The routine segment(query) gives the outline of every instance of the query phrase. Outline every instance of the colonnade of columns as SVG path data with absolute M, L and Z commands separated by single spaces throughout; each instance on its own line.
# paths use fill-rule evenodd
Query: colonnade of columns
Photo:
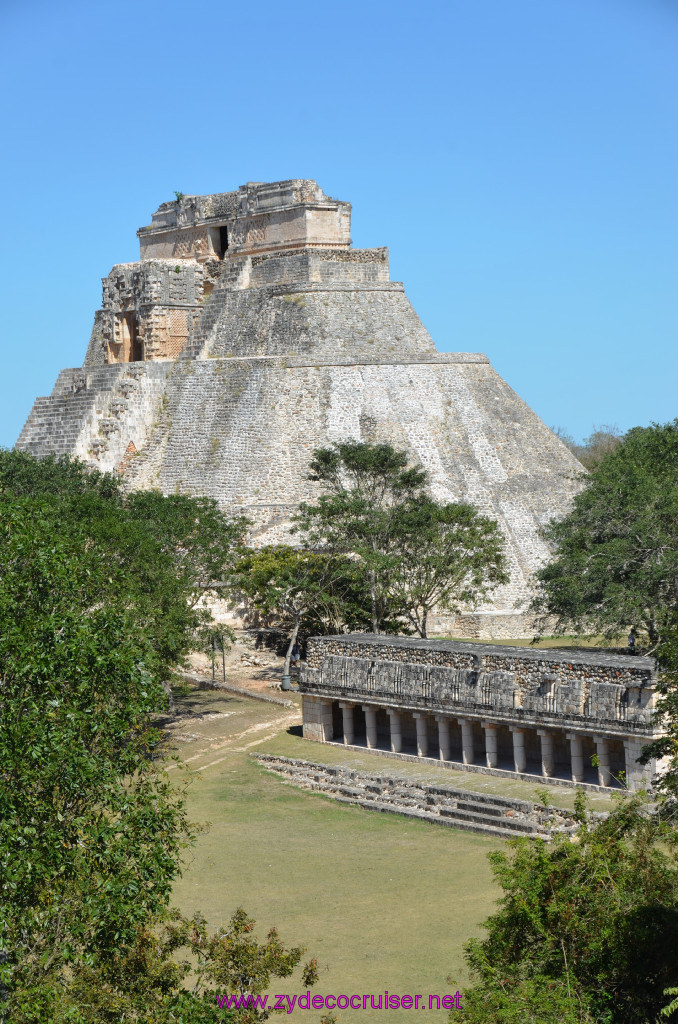
M 417 755 L 421 757 L 435 756 L 444 761 L 451 760 L 452 747 L 450 727 L 455 721 L 461 728 L 461 756 L 463 764 L 474 765 L 476 754 L 472 719 L 454 715 L 434 714 L 438 733 L 437 751 L 430 750 L 429 725 L 429 712 L 412 712 L 415 721 Z M 571 781 L 578 783 L 584 781 L 586 762 L 584 751 L 584 735 L 568 731 L 565 735 L 569 743 Z M 547 777 L 555 776 L 555 731 L 545 728 L 537 728 L 536 732 L 540 739 L 541 755 L 541 775 Z M 601 735 L 593 737 L 596 749 L 596 764 L 599 786 L 609 786 L 613 779 L 610 764 L 609 738 Z M 512 737 L 513 767 L 516 773 L 524 774 L 527 768 L 526 739 L 527 727 L 511 725 L 509 729 Z M 496 768 L 498 764 L 498 722 L 481 721 L 484 737 L 484 757 L 487 768 Z M 391 752 L 398 753 L 403 751 L 403 711 L 387 707 Z M 342 714 L 342 732 L 344 745 L 353 745 L 355 740 L 354 710 L 357 705 L 351 702 L 339 701 Z M 364 715 L 367 748 L 376 748 L 378 744 L 377 705 L 361 705 Z M 630 752 L 628 741 L 625 745 L 627 765 Z

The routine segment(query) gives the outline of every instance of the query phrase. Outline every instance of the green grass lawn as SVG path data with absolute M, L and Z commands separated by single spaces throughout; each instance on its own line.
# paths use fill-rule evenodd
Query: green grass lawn
M 316 993 L 447 993 L 467 982 L 461 947 L 467 938 L 480 933 L 480 924 L 492 910 L 497 894 L 485 854 L 504 845 L 490 838 L 338 804 L 322 796 L 292 787 L 259 767 L 249 753 L 274 749 L 318 760 L 333 749 L 286 735 L 286 726 L 274 724 L 290 712 L 283 708 L 211 691 L 194 691 L 179 700 L 180 724 L 171 730 L 179 737 L 175 747 L 197 772 L 189 795 L 192 819 L 212 823 L 187 858 L 185 871 L 175 886 L 175 901 L 185 913 L 201 910 L 213 928 L 225 923 L 238 904 L 257 920 L 261 937 L 274 924 L 287 944 L 302 944 L 321 960 L 321 974 Z M 375 1021 L 446 1021 L 447 1011 L 338 1011 L 339 1024 Z M 296 1011 L 285 1019 L 295 1022 L 320 1020 L 321 1010 Z M 274 984 L 273 992 L 300 992 L 300 983 L 288 980 Z M 391 774 L 397 762 L 383 761 Z

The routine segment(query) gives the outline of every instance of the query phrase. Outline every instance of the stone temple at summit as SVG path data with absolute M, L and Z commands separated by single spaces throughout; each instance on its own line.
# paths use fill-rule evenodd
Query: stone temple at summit
M 313 180 L 290 180 L 272 183 L 248 183 L 235 191 L 205 196 L 181 196 L 160 206 L 149 225 L 139 229 L 140 260 L 116 265 L 103 281 L 103 297 L 82 367 L 62 370 L 50 396 L 37 399 L 15 447 L 40 455 L 51 452 L 79 457 L 97 469 L 121 472 L 129 488 L 214 496 L 225 509 L 246 514 L 253 523 L 252 542 L 259 545 L 285 539 L 289 518 L 300 500 L 313 500 L 316 486 L 306 479 L 313 449 L 344 438 L 389 443 L 408 451 L 413 462 L 428 471 L 432 495 L 440 501 L 468 501 L 501 523 L 512 577 L 484 605 L 458 618 L 439 616 L 438 627 L 478 638 L 525 636 L 533 572 L 548 555 L 538 530 L 550 518 L 564 514 L 579 486 L 580 464 L 495 371 L 484 354 L 439 352 L 399 284 L 390 280 L 387 248 L 352 249 L 350 234 L 351 205 L 328 197 Z

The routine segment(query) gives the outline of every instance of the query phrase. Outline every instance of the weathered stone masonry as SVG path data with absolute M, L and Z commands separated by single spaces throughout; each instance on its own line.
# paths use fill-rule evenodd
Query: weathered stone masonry
M 500 838 L 513 838 L 530 835 L 548 839 L 557 834 L 574 834 L 578 827 L 571 813 L 503 796 L 438 785 L 430 785 L 401 776 L 374 775 L 340 766 L 325 765 L 310 761 L 265 754 L 253 754 L 254 758 L 266 768 L 293 785 L 319 792 L 335 800 L 384 813 L 391 813 L 450 827 L 459 828 Z
M 650 784 L 658 768 L 654 761 L 643 767 L 637 761 L 642 748 L 658 733 L 654 721 L 656 671 L 653 659 L 573 651 L 540 650 L 448 641 L 429 641 L 359 634 L 311 639 L 301 677 L 304 737 L 322 742 L 334 741 L 426 757 L 481 770 L 510 771 L 529 777 L 614 787 L 624 778 L 632 790 Z
M 407 451 L 430 475 L 432 495 L 440 501 L 467 500 L 499 522 L 505 537 L 512 580 L 475 611 L 437 618 L 437 628 L 479 637 L 527 635 L 533 572 L 548 555 L 538 529 L 552 517 L 564 514 L 580 485 L 581 467 L 562 444 L 494 371 L 485 354 L 439 353 L 399 283 L 390 280 L 387 248 L 351 249 L 350 204 L 327 197 L 314 181 L 292 181 L 248 184 L 235 191 L 209 196 L 187 196 L 159 207 L 148 226 L 139 229 L 140 261 L 116 265 L 103 281 L 103 293 L 83 367 L 62 371 L 50 396 L 37 399 L 16 447 L 36 453 L 70 453 L 103 470 L 120 471 L 129 487 L 214 496 L 225 509 L 246 514 L 254 523 L 252 541 L 261 544 L 287 538 L 290 515 L 301 500 L 314 500 L 316 487 L 306 479 L 312 449 L 346 438 L 390 443 Z

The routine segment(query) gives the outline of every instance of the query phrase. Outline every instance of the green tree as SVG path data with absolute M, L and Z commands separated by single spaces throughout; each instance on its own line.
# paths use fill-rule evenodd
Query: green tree
M 188 595 L 189 604 L 193 606 L 202 598 L 223 588 L 232 568 L 243 550 L 245 533 L 250 521 L 243 517 L 230 517 L 221 510 L 214 499 L 206 497 L 190 497 L 183 495 L 164 495 L 157 491 L 141 491 L 130 494 L 125 501 L 130 514 L 152 528 L 164 551 L 172 557 L 176 571 L 180 574 Z
M 632 626 L 644 631 L 651 645 L 656 645 L 678 614 L 678 421 L 629 431 L 592 471 L 583 490 L 575 497 L 572 511 L 562 520 L 552 522 L 544 533 L 554 549 L 554 559 L 537 573 L 542 591 L 534 607 L 544 615 L 556 617 L 558 630 L 601 633 L 611 639 Z
M 181 1024 L 252 1024 L 271 1016 L 260 996 L 269 988 L 274 978 L 290 977 L 298 968 L 303 988 L 312 987 L 318 980 L 317 959 L 301 964 L 305 947 L 286 948 L 274 927 L 260 943 L 253 933 L 255 922 L 239 907 L 226 927 L 210 933 L 200 913 L 189 919 L 174 911 L 163 914 L 162 919 L 139 925 L 131 941 L 118 948 L 106 960 L 73 963 L 65 985 L 51 978 L 11 999 L 12 1024 Z M 230 1005 L 232 995 L 241 1005 Z
M 190 647 L 202 618 L 195 607 L 195 596 L 230 559 L 229 548 L 239 534 L 208 504 L 151 496 L 147 502 L 124 495 L 116 478 L 89 472 L 74 460 L 37 460 L 20 453 L 0 452 L 0 948 L 0 1020 L 17 1024 L 51 1021 L 78 1024 L 137 1021 L 141 1024 L 197 1023 L 217 1020 L 210 1002 L 181 987 L 188 968 L 172 956 L 195 930 L 168 915 L 171 887 L 195 831 L 187 819 L 183 786 L 171 783 L 161 760 L 161 736 L 153 724 L 155 714 L 166 707 L 165 680 Z
M 232 576 L 232 585 L 249 597 L 255 607 L 266 616 L 274 615 L 289 628 L 290 634 L 282 673 L 289 675 L 292 651 L 302 625 L 321 622 L 336 623 L 341 614 L 340 607 L 343 594 L 350 594 L 352 585 L 351 566 L 346 559 L 329 554 L 293 548 L 287 545 L 278 545 L 250 551 L 239 560 Z
M 327 448 L 315 450 L 310 466 L 310 479 L 322 484 L 326 490 L 315 505 L 301 504 L 295 523 L 308 548 L 321 546 L 335 552 L 349 553 L 357 559 L 363 573 L 369 598 L 369 611 L 372 631 L 379 634 L 386 619 L 395 617 L 389 583 L 400 559 L 396 549 L 398 512 L 406 502 L 424 497 L 427 475 L 423 470 L 408 467 L 408 454 L 396 450 L 389 445 L 344 441 Z
M 125 494 L 117 476 L 90 471 L 76 459 L 50 457 L 37 459 L 27 453 L 0 451 L 0 501 L 34 501 L 52 509 L 58 523 L 57 534 L 71 536 L 75 545 L 100 544 L 114 580 L 118 573 L 124 590 L 135 589 L 135 605 L 140 627 L 145 625 L 166 664 L 177 664 L 195 638 L 211 622 L 211 615 L 198 605 L 200 598 L 221 589 L 241 551 L 247 520 L 223 513 L 212 499 L 177 495 L 165 496 L 156 491 Z
M 241 907 L 235 911 L 227 928 L 210 935 L 206 931 L 204 921 L 198 918 L 194 919 L 191 948 L 198 960 L 197 970 L 201 985 L 205 979 L 215 984 L 218 991 L 235 993 L 241 996 L 262 994 L 269 987 L 272 977 L 290 977 L 300 964 L 306 949 L 302 947 L 285 948 L 275 928 L 270 929 L 264 943 L 259 943 L 253 935 L 254 922 Z M 303 965 L 301 981 L 304 987 L 310 987 L 318 981 L 318 961 L 314 958 Z
M 462 605 L 474 605 L 496 585 L 508 582 L 505 557 L 503 553 L 504 539 L 497 522 L 481 515 L 471 505 L 453 503 L 441 505 L 427 498 L 420 498 L 401 507 L 396 515 L 394 548 L 398 557 L 397 567 L 391 578 L 390 592 L 396 607 L 402 608 L 409 623 L 422 638 L 426 638 L 429 612 L 435 607 L 459 612 Z
M 10 499 L 31 498 L 38 496 L 57 496 L 62 499 L 94 492 L 103 498 L 120 498 L 122 494 L 121 480 L 118 476 L 88 469 L 80 460 L 49 455 L 39 459 L 29 453 L 0 449 L 0 496 Z
M 653 1024 L 666 1000 L 664 990 L 678 981 L 675 948 L 678 941 L 678 836 L 636 797 L 623 797 L 607 819 L 591 822 L 587 816 L 583 796 L 576 802 L 580 827 L 576 842 L 561 836 L 548 845 L 542 840 L 510 840 L 510 852 L 489 854 L 495 876 L 503 892 L 498 911 L 485 924 L 487 938 L 468 942 L 465 956 L 478 983 L 462 996 L 462 1008 L 450 1020 L 478 1024 L 512 1024 L 524 1020 L 547 1024 L 585 1022 L 600 1024 Z
M 675 820 L 678 816 L 678 615 L 664 629 L 662 639 L 655 650 L 655 655 L 661 669 L 657 686 L 659 694 L 656 711 L 656 721 L 663 734 L 645 747 L 639 760 L 643 763 L 655 758 L 664 760 L 660 777 L 657 782 L 656 787 L 661 796 L 665 811 L 671 814 Z
M 527 979 L 511 980 L 507 978 L 495 978 L 495 984 L 484 988 L 479 985 L 465 992 L 463 997 L 462 1012 L 453 1014 L 449 1020 L 466 1024 L 610 1024 L 607 1016 L 593 1016 L 586 998 L 572 992 L 564 981 L 540 976 Z
M 78 532 L 60 534 L 62 505 L 26 499 L 0 504 L 0 882 L 2 889 L 0 944 L 8 958 L 0 967 L 0 983 L 12 995 L 68 974 L 74 964 L 105 959 L 132 940 L 137 928 L 165 908 L 184 846 L 192 839 L 181 789 L 172 787 L 153 755 L 160 738 L 150 716 L 166 704 L 162 683 L 170 667 L 167 657 L 180 651 L 177 622 L 184 622 L 185 639 L 190 636 L 190 619 L 183 618 L 186 601 L 180 589 L 168 590 L 161 608 L 153 610 L 134 573 L 124 572 L 114 550 L 91 539 L 84 544 Z M 178 607 L 170 643 L 162 613 L 171 614 Z
M 572 436 L 564 429 L 560 427 L 552 428 L 554 433 L 559 437 L 572 453 L 588 471 L 596 469 L 607 455 L 614 451 L 621 441 L 622 433 L 619 428 L 613 425 L 594 426 L 591 434 L 583 440 L 581 444 L 576 443 Z
M 302 504 L 295 525 L 307 546 L 347 554 L 355 565 L 355 580 L 363 579 L 355 594 L 358 598 L 361 589 L 369 599 L 369 623 L 373 632 L 401 630 L 403 618 L 422 636 L 426 636 L 428 615 L 434 606 L 453 609 L 464 603 L 474 604 L 494 586 L 507 580 L 502 550 L 503 540 L 497 524 L 466 504 L 437 504 L 425 493 L 428 477 L 423 469 L 408 467 L 408 454 L 388 446 L 348 441 L 315 451 L 309 478 L 322 484 L 326 490 L 315 505 Z

